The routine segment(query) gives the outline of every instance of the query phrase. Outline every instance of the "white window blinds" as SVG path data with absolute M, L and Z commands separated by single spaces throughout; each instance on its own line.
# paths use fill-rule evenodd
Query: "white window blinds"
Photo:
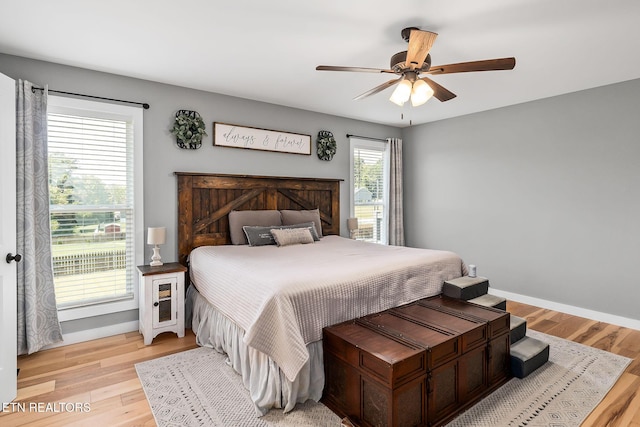
M 130 117 L 97 111 L 50 107 L 48 114 L 49 182 L 53 265 L 57 304 L 59 309 L 64 309 L 134 298 L 135 288 L 135 244 L 134 237 L 136 233 L 134 183 L 134 122 Z
M 352 138 L 351 142 L 352 176 L 353 187 L 352 200 L 352 215 L 358 218 L 358 227 L 356 239 L 385 244 L 389 241 L 387 237 L 388 224 L 388 144 L 381 142 L 363 140 Z

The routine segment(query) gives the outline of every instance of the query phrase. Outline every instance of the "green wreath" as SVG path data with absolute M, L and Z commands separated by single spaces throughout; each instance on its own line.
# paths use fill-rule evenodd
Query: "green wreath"
M 179 110 L 175 116 L 175 121 L 171 133 L 176 136 L 177 143 L 180 148 L 189 149 L 195 149 L 200 148 L 203 136 L 207 136 L 205 129 L 205 124 L 198 112 L 189 110 Z
M 334 138 L 332 133 L 328 131 L 321 131 L 318 133 L 317 146 L 317 154 L 319 159 L 327 161 L 331 161 L 337 150 L 337 144 Z

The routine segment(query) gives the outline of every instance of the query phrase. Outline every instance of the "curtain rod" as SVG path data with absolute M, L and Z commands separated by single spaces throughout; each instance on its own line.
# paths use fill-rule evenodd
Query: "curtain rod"
M 387 142 L 387 139 L 378 138 L 372 137 L 362 136 L 350 134 L 346 134 L 346 138 L 355 137 L 363 139 L 374 140 L 378 141 Z
M 90 95 L 75 93 L 62 91 L 49 89 L 48 92 L 77 96 L 89 98 L 96 99 L 132 104 L 139 105 L 143 107 L 143 109 L 149 109 L 150 105 L 148 103 L 144 103 L 115 99 Z M 43 88 L 33 86 L 31 90 L 39 90 L 43 91 L 45 89 Z

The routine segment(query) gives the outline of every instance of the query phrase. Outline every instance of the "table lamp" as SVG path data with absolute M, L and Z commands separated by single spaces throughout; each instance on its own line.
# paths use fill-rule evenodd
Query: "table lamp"
M 148 230 L 147 240 L 147 244 L 154 245 L 153 250 L 153 254 L 151 258 L 150 266 L 159 266 L 163 265 L 163 261 L 162 263 L 158 245 L 164 244 L 166 239 L 166 227 L 149 227 Z
M 355 239 L 355 236 L 358 229 L 358 218 L 354 217 L 355 218 L 348 218 L 347 221 L 347 227 L 351 239 Z

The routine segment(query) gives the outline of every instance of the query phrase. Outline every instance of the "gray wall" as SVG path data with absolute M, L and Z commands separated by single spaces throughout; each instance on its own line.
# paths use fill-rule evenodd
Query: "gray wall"
M 17 79 L 22 78 L 55 89 L 151 103 L 151 109 L 144 111 L 145 226 L 168 226 L 168 240 L 161 250 L 165 262 L 177 259 L 175 227 L 177 219 L 175 171 L 188 171 L 342 178 L 341 199 L 343 224 L 348 215 L 349 161 L 347 133 L 384 137 L 402 136 L 404 140 L 405 184 L 405 216 L 408 245 L 454 250 L 468 263 L 478 264 L 479 274 L 489 277 L 493 288 L 639 320 L 640 276 L 635 271 L 640 254 L 640 202 L 637 196 L 640 173 L 636 164 L 640 154 L 640 81 L 634 81 L 409 128 L 401 129 L 146 81 L 0 54 L 0 72 Z M 317 157 L 212 147 L 211 122 L 217 121 L 311 134 L 314 140 L 319 130 L 332 130 L 338 142 L 338 152 L 332 162 L 322 162 Z M 178 149 L 169 131 L 175 111 L 182 108 L 198 110 L 207 123 L 209 135 L 201 149 L 192 151 Z M 63 331 L 72 332 L 137 319 L 137 310 L 116 315 L 65 323 Z M 145 264 L 150 258 L 149 248 L 145 249 Z
M 331 178 L 341 178 L 345 180 L 341 187 L 341 214 L 343 234 L 346 235 L 346 219 L 349 214 L 349 145 L 345 133 L 350 133 L 382 138 L 400 136 L 400 129 L 270 104 L 77 68 L 0 54 L 0 72 L 16 79 L 24 79 L 41 85 L 48 84 L 51 89 L 150 103 L 151 108 L 144 111 L 144 210 L 145 226 L 167 226 L 167 243 L 160 248 L 163 261 L 168 262 L 177 260 L 176 226 L 177 222 L 177 200 L 175 171 L 228 173 Z M 312 136 L 312 156 L 219 147 L 212 145 L 212 125 L 214 121 L 308 134 Z M 199 150 L 183 150 L 177 147 L 175 139 L 169 132 L 177 109 L 197 110 L 205 120 L 208 135 Z M 320 161 L 314 153 L 316 136 L 320 130 L 331 130 L 338 143 L 338 150 L 332 162 Z M 76 331 L 123 321 L 137 319 L 137 310 L 125 316 L 101 316 L 91 321 L 77 321 L 63 326 L 64 331 Z M 144 260 L 138 260 L 139 264 L 149 263 L 151 252 L 146 246 Z M 257 76 L 253 84 L 262 84 Z
M 405 216 L 408 245 L 457 251 L 467 263 L 477 265 L 479 274 L 488 277 L 492 288 L 634 319 L 640 319 L 640 277 L 638 265 L 640 258 L 640 167 L 640 79 L 628 82 L 409 128 L 403 129 L 405 172 Z

